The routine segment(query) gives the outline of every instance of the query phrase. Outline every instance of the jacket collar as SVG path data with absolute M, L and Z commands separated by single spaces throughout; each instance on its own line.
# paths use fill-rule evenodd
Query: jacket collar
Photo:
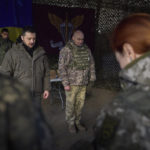
M 34 61 L 40 57 L 46 54 L 46 53 L 42 47 L 38 46 L 37 45 L 34 49 L 33 54 L 33 61 Z M 26 51 L 23 45 L 23 43 L 20 43 L 15 46 L 23 47 L 18 49 L 21 50 Z
M 146 53 L 140 57 L 138 58 L 128 65 L 122 70 L 121 71 L 119 75 L 121 80 L 121 85 L 124 89 L 128 88 L 132 86 L 141 87 L 144 89 L 150 89 L 150 52 L 148 52 Z

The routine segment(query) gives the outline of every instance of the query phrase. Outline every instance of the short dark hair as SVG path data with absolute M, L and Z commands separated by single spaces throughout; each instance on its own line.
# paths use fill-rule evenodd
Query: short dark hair
M 1 33 L 6 32 L 8 33 L 9 32 L 7 28 L 3 28 L 1 31 Z
M 36 33 L 35 29 L 31 26 L 27 26 L 23 28 L 22 35 L 24 36 L 26 32 L 35 33 Z

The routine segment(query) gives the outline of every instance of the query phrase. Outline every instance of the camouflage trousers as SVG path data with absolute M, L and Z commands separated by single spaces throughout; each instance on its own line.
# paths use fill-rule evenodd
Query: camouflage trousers
M 71 86 L 71 90 L 70 91 L 66 91 L 66 108 L 65 112 L 66 114 L 66 120 L 68 124 L 74 124 L 74 123 L 78 124 L 80 122 L 81 118 L 81 112 L 84 105 L 86 90 L 86 86 Z

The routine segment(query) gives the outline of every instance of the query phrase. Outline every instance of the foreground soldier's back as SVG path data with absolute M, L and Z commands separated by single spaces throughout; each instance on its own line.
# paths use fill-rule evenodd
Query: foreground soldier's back
M 112 37 L 111 44 L 117 60 L 122 70 L 119 75 L 121 80 L 121 85 L 125 91 L 119 94 L 117 98 L 106 108 L 103 109 L 100 114 L 97 123 L 95 145 L 98 150 L 150 150 L 150 48 L 150 15 L 143 13 L 136 13 L 130 15 L 126 17 L 118 24 L 114 30 Z
M 96 137 L 94 143 L 96 150 L 102 150 L 100 149 L 107 150 L 149 150 L 150 148 L 150 93 L 139 89 L 132 88 L 120 94 L 110 105 L 103 109 L 102 109 L 100 114 L 97 120 L 96 131 Z
M 53 149 L 52 138 L 51 132 L 50 132 L 48 127 L 41 115 L 39 114 L 33 106 L 33 103 L 29 93 L 28 92 L 21 84 L 14 80 L 1 75 L 0 76 L 0 140 L 0 150 L 48 150 Z

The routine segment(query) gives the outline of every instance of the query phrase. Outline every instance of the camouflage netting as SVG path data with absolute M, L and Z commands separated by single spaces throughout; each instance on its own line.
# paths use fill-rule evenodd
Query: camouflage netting
M 96 10 L 95 13 L 96 26 L 95 33 L 95 49 L 94 54 L 96 66 L 98 80 L 96 85 L 101 87 L 114 88 L 119 88 L 119 85 L 118 72 L 120 69 L 118 64 L 115 59 L 115 57 L 110 47 L 109 40 L 112 31 L 115 25 L 125 16 L 131 13 L 138 12 L 145 12 L 150 13 L 150 0 L 33 0 L 33 3 L 45 4 L 58 6 L 67 7 L 91 8 Z

